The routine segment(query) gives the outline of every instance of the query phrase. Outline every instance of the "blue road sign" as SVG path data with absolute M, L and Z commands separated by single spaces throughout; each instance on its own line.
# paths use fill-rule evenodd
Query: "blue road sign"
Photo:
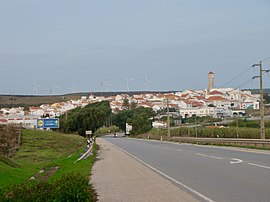
M 59 128 L 59 119 L 57 118 L 51 118 L 47 119 L 37 119 L 37 128 Z

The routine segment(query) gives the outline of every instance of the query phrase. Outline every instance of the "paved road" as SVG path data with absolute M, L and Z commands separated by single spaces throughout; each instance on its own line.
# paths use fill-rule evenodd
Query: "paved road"
M 270 152 L 264 152 L 238 151 L 240 150 L 221 147 L 191 145 L 185 144 L 166 143 L 166 142 L 144 140 L 128 138 L 113 138 L 108 135 L 105 139 L 144 163 L 160 174 L 170 179 L 177 185 L 198 196 L 203 200 L 214 201 L 246 202 L 251 201 L 270 201 Z
M 92 169 L 91 182 L 97 194 L 99 202 L 164 202 L 177 202 L 181 201 L 186 202 L 197 202 L 198 200 L 190 194 L 180 189 L 171 182 L 138 161 L 129 155 L 123 152 L 114 145 L 104 139 L 98 138 L 96 141 L 99 146 L 98 154 L 97 156 L 98 160 L 95 163 Z

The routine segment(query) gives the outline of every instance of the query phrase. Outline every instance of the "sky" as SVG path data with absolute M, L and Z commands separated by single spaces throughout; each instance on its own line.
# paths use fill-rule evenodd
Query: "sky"
M 252 88 L 259 88 L 259 81 L 250 79 L 259 74 L 259 67 L 249 68 L 254 64 L 262 60 L 264 69 L 270 69 L 270 0 L 141 0 L 26 0 L 0 0 L 0 94 L 61 94 L 73 92 L 122 91 L 147 90 L 146 77 L 148 81 L 148 89 L 162 91 L 173 90 L 180 91 L 188 89 L 207 89 L 207 73 L 212 70 L 215 74 L 215 87 Z M 264 88 L 270 88 L 269 75 L 264 74 Z M 128 88 L 126 80 L 130 80 Z

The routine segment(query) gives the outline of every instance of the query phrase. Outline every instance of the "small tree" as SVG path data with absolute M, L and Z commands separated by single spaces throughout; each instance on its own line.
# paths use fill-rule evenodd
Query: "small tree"
M 135 101 L 131 101 L 130 106 L 131 109 L 133 109 L 137 107 L 137 103 Z
M 129 101 L 126 97 L 123 101 L 123 106 L 126 110 L 129 109 L 130 105 L 129 107 Z

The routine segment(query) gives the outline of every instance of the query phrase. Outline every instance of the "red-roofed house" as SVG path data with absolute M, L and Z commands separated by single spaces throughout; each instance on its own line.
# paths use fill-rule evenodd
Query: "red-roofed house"
M 188 108 L 197 107 L 201 107 L 205 105 L 204 101 L 195 100 L 185 99 L 186 100 L 181 100 L 178 105 L 180 109 L 181 108 Z
M 209 105 L 213 105 L 218 108 L 222 108 L 229 109 L 227 108 L 231 107 L 232 102 L 229 100 L 221 96 L 211 96 L 213 97 L 209 97 L 206 101 L 206 103 L 209 107 Z

